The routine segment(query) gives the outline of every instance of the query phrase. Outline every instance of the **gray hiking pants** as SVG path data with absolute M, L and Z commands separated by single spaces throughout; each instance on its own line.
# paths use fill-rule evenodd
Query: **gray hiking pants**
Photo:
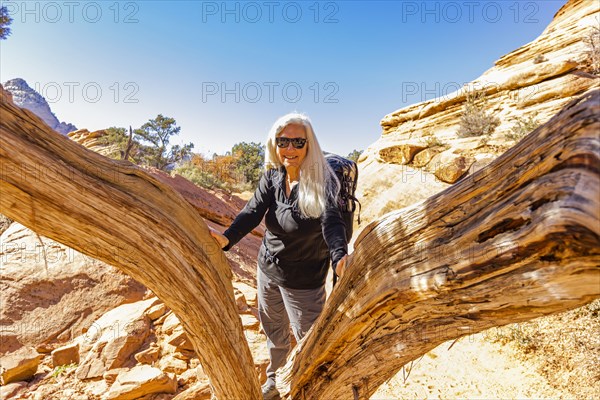
M 269 352 L 270 362 L 266 370 L 268 378 L 275 379 L 277 369 L 283 365 L 290 350 L 290 324 L 296 341 L 300 341 L 306 334 L 322 311 L 326 297 L 325 286 L 315 289 L 290 289 L 278 285 L 267 277 L 258 267 L 257 270 L 258 307 L 259 319 L 267 337 L 267 347 Z

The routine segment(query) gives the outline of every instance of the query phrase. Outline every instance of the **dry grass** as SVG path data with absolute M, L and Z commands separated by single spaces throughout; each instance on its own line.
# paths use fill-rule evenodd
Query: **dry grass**
M 590 70 L 593 74 L 600 75 L 600 27 L 596 26 L 592 26 L 587 36 L 583 40 L 587 47 L 587 56 L 590 63 Z
M 600 298 L 587 305 L 564 313 L 536 319 L 526 323 L 514 324 L 492 330 L 489 336 L 495 341 L 505 344 L 514 348 L 521 359 L 537 365 L 538 372 L 547 379 L 552 386 L 564 393 L 568 393 L 576 398 L 600 398 Z
M 462 110 L 459 127 L 457 134 L 460 138 L 480 136 L 490 136 L 500 124 L 500 119 L 487 112 L 489 106 L 483 92 L 474 90 L 467 92 L 466 100 Z

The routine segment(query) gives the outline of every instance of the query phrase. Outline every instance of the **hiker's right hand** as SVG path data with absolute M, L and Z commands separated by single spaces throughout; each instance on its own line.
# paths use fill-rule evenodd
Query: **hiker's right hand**
M 221 248 L 222 249 L 228 245 L 229 243 L 229 239 L 225 236 L 219 232 L 209 226 L 209 231 L 211 235 L 217 242 Z
M 335 273 L 341 278 L 349 264 L 351 255 L 344 255 L 338 262 L 336 266 Z

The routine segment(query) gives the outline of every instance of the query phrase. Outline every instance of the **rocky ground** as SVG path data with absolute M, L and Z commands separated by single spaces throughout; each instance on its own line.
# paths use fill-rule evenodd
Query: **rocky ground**
M 208 380 L 178 318 L 157 298 L 149 294 L 146 299 L 121 305 L 103 315 L 89 326 L 83 333 L 65 345 L 52 345 L 36 348 L 27 347 L 2 359 L 2 379 L 4 384 L 1 388 L 2 399 L 139 399 L 209 399 L 211 394 Z M 266 379 L 265 372 L 267 361 L 265 336 L 259 332 L 259 324 L 256 314 L 256 292 L 254 288 L 241 282 L 235 282 L 236 300 L 247 338 L 261 379 Z
M 555 316 L 541 318 L 528 323 L 497 328 L 445 343 L 406 366 L 380 388 L 370 399 L 518 398 L 523 399 L 550 398 L 599 398 L 600 391 L 600 299 L 587 306 Z M 106 313 L 88 327 L 85 333 L 62 347 L 51 346 L 21 352 L 12 358 L 20 357 L 20 368 L 12 368 L 3 372 L 3 379 L 11 380 L 17 370 L 34 369 L 35 373 L 31 378 L 8 383 L 0 388 L 1 399 L 142 399 L 153 400 L 210 399 L 209 383 L 177 317 L 155 296 L 140 301 L 122 305 Z M 252 287 L 238 281 L 235 285 L 236 300 L 245 331 L 261 380 L 265 379 L 264 371 L 268 362 L 264 335 L 260 332 L 256 312 L 256 290 Z

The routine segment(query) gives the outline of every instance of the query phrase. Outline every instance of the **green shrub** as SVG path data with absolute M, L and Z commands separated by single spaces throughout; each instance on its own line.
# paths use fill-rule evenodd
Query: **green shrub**
M 68 370 L 76 368 L 79 364 L 74 363 L 66 365 L 62 365 L 55 367 L 52 373 L 52 377 L 56 379 L 57 378 L 68 372 Z
M 191 162 L 186 162 L 174 168 L 173 172 L 187 179 L 196 185 L 205 188 L 212 189 L 217 188 L 224 189 L 224 186 L 221 181 L 208 171 L 205 171 L 201 168 L 195 165 Z
M 537 119 L 537 112 L 525 118 L 521 117 L 517 117 L 514 119 L 514 123 L 511 129 L 511 133 L 505 134 L 505 137 L 510 140 L 518 141 L 520 140 L 541 125 Z
M 459 137 L 490 136 L 500 124 L 500 120 L 492 115 L 487 113 L 486 109 L 488 105 L 483 92 L 474 90 L 466 93 L 466 102 L 463 108 L 459 128 L 457 133 Z
M 365 150 L 357 150 L 355 149 L 345 157 L 357 163 L 360 156 L 364 151 Z
M 200 163 L 200 165 L 196 164 L 192 161 L 187 161 L 178 166 L 173 170 L 173 174 L 178 174 L 200 187 L 208 189 L 221 189 L 231 193 L 240 193 L 246 191 L 253 191 L 255 188 L 252 183 L 245 182 L 244 176 L 239 174 L 235 171 L 230 171 L 228 174 L 227 171 L 215 169 L 213 164 Z

